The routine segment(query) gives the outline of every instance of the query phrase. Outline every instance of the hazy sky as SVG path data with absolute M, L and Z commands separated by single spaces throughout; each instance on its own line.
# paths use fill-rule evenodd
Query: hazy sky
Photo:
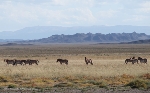
M 39 26 L 84 26 L 103 25 L 108 25 L 106 26 L 115 25 L 124 25 L 145 26 L 150 26 L 150 0 L 0 0 L 0 31 L 12 31 L 24 28 L 24 27 Z

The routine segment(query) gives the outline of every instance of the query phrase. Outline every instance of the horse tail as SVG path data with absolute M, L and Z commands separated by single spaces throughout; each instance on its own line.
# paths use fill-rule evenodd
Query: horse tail
M 86 63 L 87 59 L 85 56 L 85 61 Z

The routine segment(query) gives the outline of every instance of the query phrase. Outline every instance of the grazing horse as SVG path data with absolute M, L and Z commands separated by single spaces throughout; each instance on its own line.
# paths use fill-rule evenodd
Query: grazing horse
M 20 61 L 24 63 L 24 65 L 28 64 L 31 65 L 30 61 L 28 60 L 22 60 Z
M 24 63 L 20 60 L 16 60 L 15 58 L 14 63 L 14 65 L 20 64 L 21 65 Z
M 66 59 L 57 59 L 56 63 L 57 62 L 60 62 L 60 64 L 65 63 L 67 66 L 68 64 L 68 60 Z
M 35 64 L 38 65 L 39 61 L 37 60 L 33 60 L 29 59 L 28 58 L 27 63 L 29 63 L 29 65 Z
M 138 60 L 140 60 L 140 63 L 146 63 L 147 65 L 147 59 L 145 57 L 144 59 L 140 57 L 138 57 Z
M 10 64 L 14 65 L 15 60 L 14 62 L 14 60 L 4 59 L 4 62 L 6 62 L 8 66 Z
M 131 59 L 126 59 L 125 61 L 126 65 L 128 62 L 132 62 L 132 64 L 136 63 L 137 62 L 138 64 L 138 60 L 137 59 L 133 59 L 129 58 Z
M 88 64 L 89 62 L 92 66 L 93 64 L 91 59 L 87 59 L 85 56 L 85 61 L 88 66 Z

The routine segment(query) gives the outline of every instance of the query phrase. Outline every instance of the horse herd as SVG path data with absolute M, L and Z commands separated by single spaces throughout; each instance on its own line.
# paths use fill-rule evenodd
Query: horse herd
M 145 57 L 144 59 L 140 57 L 137 58 L 137 59 L 134 57 L 127 59 L 125 61 L 126 64 L 129 62 L 133 63 L 131 64 L 138 63 L 138 59 L 140 62 L 140 63 L 144 63 L 147 64 L 147 59 Z M 57 59 L 56 63 L 57 62 L 60 62 L 60 64 L 65 63 L 67 66 L 68 64 L 68 60 L 66 59 Z M 85 56 L 85 62 L 88 66 L 88 63 L 92 65 L 93 65 L 92 59 L 87 59 Z
M 147 64 L 147 59 L 145 58 L 138 57 L 137 59 L 134 57 L 130 58 L 125 60 L 126 65 L 129 61 L 130 62 L 133 64 L 136 63 L 138 64 L 138 60 L 141 62 L 139 63 L 143 63 Z
M 15 60 L 4 59 L 4 63 L 5 61 L 9 66 L 9 64 L 16 65 L 18 64 L 23 65 L 29 64 L 30 65 L 34 64 L 38 65 L 39 61 L 37 60 L 33 60 L 29 59 L 25 60 L 19 60 L 13 59 Z
M 37 60 L 33 60 L 29 59 L 25 60 L 19 60 L 13 59 L 15 60 L 4 59 L 4 63 L 5 62 L 9 65 L 10 64 L 15 65 L 19 64 L 22 65 L 26 65 L 26 64 L 30 65 L 34 64 L 38 65 L 39 61 Z M 138 59 L 140 62 L 140 63 L 144 63 L 147 64 L 147 59 L 146 58 L 142 59 L 144 58 L 138 57 L 137 59 L 134 57 L 127 59 L 125 61 L 126 64 L 129 62 L 133 63 L 131 64 L 138 63 Z M 60 64 L 64 64 L 63 63 L 67 65 L 68 65 L 68 60 L 66 59 L 57 59 L 56 63 L 57 62 L 60 62 Z M 85 56 L 85 63 L 88 65 L 89 64 L 93 65 L 92 59 L 87 59 Z
M 39 61 L 37 60 L 33 60 L 29 59 L 25 60 L 19 60 L 13 59 L 15 60 L 4 59 L 4 62 L 6 62 L 8 66 L 10 64 L 14 65 L 21 64 L 19 65 L 24 65 L 29 64 L 30 65 L 34 64 L 38 65 Z M 67 65 L 68 65 L 68 60 L 66 59 L 57 59 L 56 63 L 57 62 L 60 62 L 60 64 L 64 64 L 63 63 Z M 85 56 L 85 63 L 88 65 L 89 62 L 92 66 L 93 64 L 91 59 L 87 59 Z

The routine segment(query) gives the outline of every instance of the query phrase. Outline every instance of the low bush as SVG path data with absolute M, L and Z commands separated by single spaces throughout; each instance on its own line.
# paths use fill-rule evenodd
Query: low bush
M 54 85 L 54 87 L 73 87 L 73 84 L 69 83 L 61 83 Z
M 7 88 L 16 88 L 18 86 L 11 84 L 7 86 L 9 87 Z
M 107 86 L 108 85 L 104 82 L 100 82 L 92 80 L 91 80 L 86 83 L 89 83 L 95 85 L 101 88 L 103 88 Z
M 138 89 L 142 88 L 147 89 L 148 87 L 148 83 L 146 81 L 142 80 L 135 80 L 133 81 L 129 82 L 131 83 L 126 84 L 126 86 L 130 86 L 132 88 L 138 88 Z

